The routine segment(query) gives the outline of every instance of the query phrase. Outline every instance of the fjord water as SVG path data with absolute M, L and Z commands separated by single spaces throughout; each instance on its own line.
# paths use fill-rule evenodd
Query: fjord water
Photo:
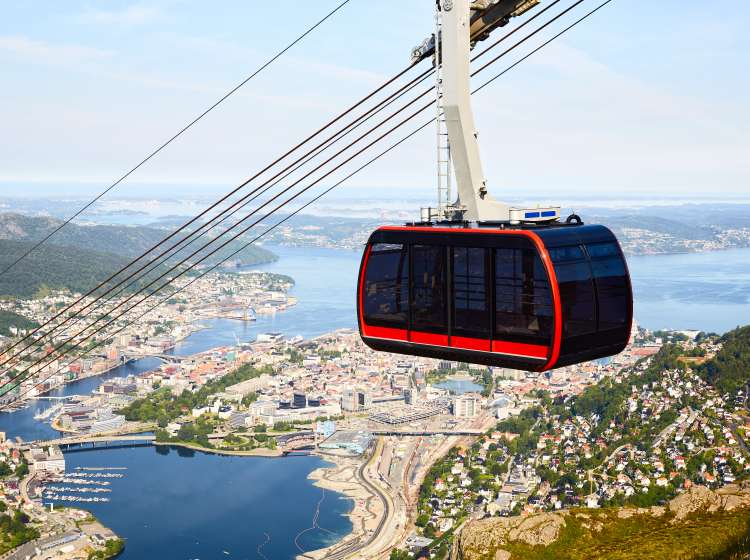
M 176 448 L 140 447 L 136 448 L 66 452 L 67 468 L 108 466 L 127 467 L 123 478 L 111 480 L 111 502 L 86 504 L 86 508 L 126 540 L 126 548 L 120 558 L 124 560 L 164 559 L 291 559 L 302 552 L 325 547 L 351 532 L 351 524 L 345 514 L 350 510 L 350 502 L 339 495 L 313 486 L 307 478 L 308 473 L 326 463 L 317 457 L 292 457 L 281 459 L 222 457 Z
M 292 558 L 300 552 L 294 542 L 297 533 L 310 526 L 315 510 L 320 507 L 320 529 L 305 532 L 296 542 L 306 550 L 329 543 L 350 530 L 350 521 L 341 515 L 350 509 L 350 501 L 312 486 L 306 475 L 323 463 L 315 457 L 278 459 L 221 457 L 172 449 L 167 455 L 152 448 L 131 448 L 66 453 L 69 466 L 128 466 L 125 478 L 113 482 L 112 502 L 91 505 L 92 512 L 128 541 L 123 559 L 150 558 L 178 559 L 199 558 Z M 686 328 L 721 332 L 750 322 L 750 248 L 709 253 L 635 257 L 628 258 L 635 291 L 635 318 L 646 328 Z M 255 323 L 220 319 L 200 322 L 209 328 L 195 333 L 174 348 L 176 353 L 184 355 L 255 338 L 258 332 L 277 331 L 289 336 L 314 337 L 342 327 L 356 328 L 355 291 L 360 255 L 352 251 L 273 247 L 281 260 L 255 269 L 291 275 L 297 282 L 291 293 L 300 299 L 298 305 L 274 316 L 259 316 Z M 22 411 L 0 415 L 0 428 L 11 437 L 19 436 L 27 440 L 47 438 L 57 434 L 48 425 L 33 419 L 34 413 L 51 405 L 44 401 Z M 70 384 L 55 392 L 55 396 L 88 393 L 104 379 L 105 375 Z M 158 367 L 158 360 L 145 359 L 117 368 L 105 376 L 122 376 Z M 258 550 L 267 532 L 272 539 Z

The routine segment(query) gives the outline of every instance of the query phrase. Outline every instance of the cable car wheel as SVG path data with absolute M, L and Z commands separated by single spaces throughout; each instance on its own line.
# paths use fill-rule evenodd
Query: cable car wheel
M 620 246 L 610 229 L 599 225 L 583 225 L 577 216 L 566 223 L 515 226 L 492 224 L 441 226 L 422 224 L 378 228 L 369 238 L 360 267 L 357 302 L 359 330 L 364 342 L 375 350 L 533 371 L 542 371 L 617 354 L 628 344 L 632 320 L 632 289 L 627 266 Z

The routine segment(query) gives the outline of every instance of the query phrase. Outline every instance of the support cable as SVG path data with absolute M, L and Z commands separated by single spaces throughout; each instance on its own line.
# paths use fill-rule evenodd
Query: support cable
M 329 192 L 334 188 L 378 159 L 424 128 L 436 120 L 434 118 L 424 124 L 407 136 L 377 156 L 348 176 L 325 191 L 269 229 L 264 232 L 233 253 L 205 271 L 178 290 L 179 292 L 206 274 L 212 271 L 221 264 L 243 250 L 263 236 L 268 234 L 273 229 L 293 216 Z M 276 212 L 283 207 L 317 184 L 323 179 L 368 149 L 429 107 L 431 102 L 415 112 L 388 131 L 376 139 L 323 176 L 310 185 L 304 188 L 277 206 L 263 217 L 241 232 L 238 236 L 245 232 L 264 219 Z M 613 0 L 607 0 L 585 15 L 534 50 L 484 83 L 472 92 L 473 94 L 478 92 L 516 66 L 577 25 L 592 15 L 611 2 Z M 76 344 L 75 347 L 79 346 L 83 342 L 98 332 L 110 325 L 120 317 L 112 320 L 108 323 Z M 166 300 L 165 298 L 134 320 L 136 320 L 151 311 Z M 134 322 L 133 320 L 118 331 L 119 333 Z M 36 384 L 43 383 L 50 378 L 57 372 Z M 38 365 L 39 361 L 28 368 L 22 373 L 26 373 L 34 365 Z M 2 386 L 4 387 L 16 379 L 11 379 Z M 486 68 L 491 64 L 485 64 L 478 72 Z M 176 277 L 172 281 L 178 277 L 183 275 L 188 271 L 183 271 Z M 237 236 L 226 242 L 222 247 L 234 240 Z M 146 297 L 132 307 L 133 308 L 146 299 Z M 18 383 L 17 382 L 16 386 L 29 378 L 27 377 Z M 20 398 L 29 392 L 28 391 L 17 397 Z M 203 260 L 215 252 L 214 251 L 202 259 Z M 273 200 L 282 194 L 283 192 L 276 195 Z M 500 57 L 496 57 L 492 62 L 496 61 Z M 103 344 L 103 341 L 97 344 L 97 346 Z M 159 289 L 166 287 L 167 283 Z M 168 297 L 173 297 L 175 292 Z M 46 364 L 43 368 L 50 364 Z
M 246 84 L 316 29 L 352 0 L 345 0 L 336 7 L 263 64 L 257 69 L 194 119 L 152 152 L 108 187 L 102 191 L 53 230 L 0 272 L 0 276 L 5 274 L 67 225 L 116 187 L 133 173 L 159 153 Z
M 208 232 L 211 228 L 216 227 L 225 221 L 229 217 L 235 214 L 238 210 L 254 200 L 258 198 L 259 194 L 248 200 L 248 197 L 259 190 L 255 189 L 250 195 L 247 195 L 219 214 L 207 222 L 201 225 L 197 230 L 193 230 L 185 237 L 166 251 L 163 252 L 148 263 L 113 286 L 94 300 L 77 311 L 76 315 L 70 316 L 65 320 L 54 327 L 52 330 L 45 333 L 40 337 L 31 342 L 12 357 L 0 363 L 0 367 L 3 366 L 21 353 L 38 343 L 44 338 L 49 336 L 59 328 L 66 324 L 73 317 L 79 317 L 80 314 L 103 297 L 107 295 L 120 286 L 137 275 L 144 276 L 153 271 L 158 265 L 152 266 L 151 270 L 141 274 L 143 270 L 151 265 L 166 254 L 172 251 L 176 252 L 187 247 L 176 248 L 188 239 L 196 235 L 201 236 Z M 37 327 L 21 339 L 3 351 L 0 356 L 4 355 L 17 346 L 32 337 L 43 328 L 59 318 L 95 291 L 106 284 L 122 272 L 157 248 L 172 237 L 181 230 L 193 223 L 199 218 L 215 207 L 264 172 L 268 170 L 271 166 L 269 166 L 241 185 L 231 193 L 194 218 L 160 242 L 142 254 L 133 261 L 88 292 L 62 310 L 43 324 Z M 422 82 L 434 72 L 434 68 L 425 72 L 404 86 L 384 101 L 389 101 L 384 106 L 374 107 L 359 119 L 365 117 L 367 121 L 372 115 L 376 114 L 400 97 L 407 91 L 413 89 L 414 85 Z M 556 0 L 554 2 L 515 28 L 472 59 L 472 61 L 476 60 L 487 52 L 530 23 L 562 0 Z M 347 113 L 365 101 L 397 79 L 414 66 L 414 64 L 412 64 L 383 85 L 377 90 L 362 100 L 348 111 L 343 114 L 337 119 L 334 120 L 307 139 L 307 141 L 327 128 Z M 343 128 L 336 134 L 329 138 L 326 142 L 333 140 L 332 144 L 338 141 L 337 135 L 343 132 L 345 137 L 352 129 L 346 133 Z M 116 295 L 119 295 L 137 283 L 137 280 L 132 280 L 125 288 L 118 291 Z M 280 181 L 287 177 L 294 171 L 303 165 L 304 163 L 298 166 L 273 184 L 272 187 L 278 185 Z M 232 209 L 235 208 L 231 213 L 223 218 L 217 223 L 211 223 L 224 213 Z M 273 163 L 276 163 L 304 144 L 303 142 L 288 152 Z M 85 316 L 87 316 L 103 306 L 98 304 L 97 307 Z M 324 146 L 320 151 L 322 152 L 325 148 L 325 142 L 315 148 Z M 109 296 L 106 301 L 111 301 L 115 296 Z M 241 207 L 236 208 L 239 203 L 246 201 Z M 362 121 L 353 127 L 358 129 Z M 191 245 L 194 241 L 190 241 L 187 246 Z M 373 114 L 369 113 L 377 108 Z M 395 99 L 392 96 L 399 94 Z M 170 257 L 161 260 L 164 262 Z M 353 121 L 349 126 L 357 122 Z M 305 155 L 310 155 L 310 151 Z M 476 33 L 480 34 L 482 30 Z M 307 160 L 312 159 L 314 155 Z M 74 321 L 78 322 L 79 318 Z M 202 229 L 204 232 L 200 233 Z
M 208 209 L 200 214 L 169 236 L 137 258 L 129 264 L 96 287 L 65 308 L 43 324 L 33 330 L 20 340 L 4 350 L 0 355 L 1 356 L 5 354 L 25 341 L 32 337 L 43 328 L 60 317 L 95 291 L 100 287 L 104 285 L 123 271 L 139 260 L 163 243 L 175 235 L 179 231 L 195 221 L 234 193 L 255 178 L 271 167 L 270 165 L 239 187 Z M 109 294 L 124 283 L 142 272 L 145 268 L 150 266 L 156 261 L 162 257 L 168 252 L 172 251 L 179 245 L 183 243 L 189 238 L 200 233 L 201 230 L 206 230 L 198 236 L 202 236 L 209 231 L 209 229 L 217 226 L 224 222 L 227 218 L 235 214 L 239 208 L 235 208 L 229 215 L 212 225 L 213 220 L 217 218 L 240 203 L 247 200 L 249 196 L 258 191 L 256 188 L 253 192 L 233 204 L 232 206 L 202 225 L 197 230 L 193 230 L 185 237 L 166 251 L 157 256 L 148 263 L 112 287 L 106 292 L 82 308 L 77 311 L 75 317 L 77 317 L 97 301 L 101 298 Z M 413 89 L 414 85 L 422 82 L 434 72 L 434 68 L 425 72 L 404 86 L 384 101 L 391 100 L 384 106 L 380 106 L 375 112 L 370 115 L 370 113 L 375 107 L 359 118 L 361 119 L 365 116 L 367 121 L 373 115 L 379 112 L 401 96 L 407 91 Z M 487 52 L 536 19 L 562 0 L 556 0 L 552 4 L 546 7 L 502 37 L 486 49 L 473 58 L 472 61 L 476 60 Z M 25 347 L 19 351 L 12 357 L 0 363 L 0 368 L 4 365 L 32 346 L 39 343 L 44 338 L 51 335 L 56 330 L 66 324 L 74 316 L 69 316 L 67 319 L 55 326 L 52 330 L 45 333 L 40 337 L 30 343 Z M 402 71 L 396 76 L 384 84 L 372 94 L 364 99 L 359 103 L 351 108 L 350 110 L 361 104 L 375 93 L 388 85 L 401 76 L 413 66 L 413 65 Z M 133 279 L 124 289 L 118 291 L 117 295 L 131 287 L 138 281 Z M 299 165 L 289 173 L 270 186 L 275 186 L 292 172 L 304 164 Z M 308 138 L 308 140 L 338 120 L 336 119 L 321 129 L 314 135 Z M 159 265 L 155 265 L 148 271 L 140 276 L 142 277 L 153 271 Z M 239 207 L 241 208 L 253 200 L 257 199 L 258 194 Z M 303 144 L 300 144 L 279 159 L 282 159 Z M 326 141 L 333 139 L 332 144 L 339 140 L 335 138 L 336 134 Z M 102 305 L 98 305 L 95 309 L 86 316 L 102 307 Z M 107 298 L 108 301 L 117 296 L 111 296 Z M 344 133 L 345 137 L 352 129 Z M 176 250 L 176 252 L 185 248 L 185 246 Z M 358 128 L 362 122 L 353 127 Z M 325 146 L 325 142 L 317 146 Z M 393 96 L 396 94 L 398 95 L 394 100 Z M 337 134 L 342 132 L 346 129 L 342 129 Z M 188 246 L 194 242 L 189 241 Z M 305 155 L 309 155 L 312 152 L 309 152 Z M 168 259 L 163 259 L 162 262 L 164 262 Z M 76 319 L 76 323 L 80 319 Z

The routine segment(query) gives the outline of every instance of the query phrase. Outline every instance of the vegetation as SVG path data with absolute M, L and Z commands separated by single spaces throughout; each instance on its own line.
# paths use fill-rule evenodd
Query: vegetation
M 539 546 L 535 547 L 516 542 L 503 547 L 515 558 L 526 560 L 594 560 L 601 559 L 626 560 L 638 560 L 646 558 L 675 558 L 695 560 L 716 560 L 728 558 L 745 558 L 750 551 L 750 512 L 744 510 L 711 513 L 699 512 L 678 523 L 673 524 L 671 515 L 656 517 L 649 515 L 637 515 L 622 520 L 614 509 L 597 511 L 585 510 L 586 518 L 579 518 L 574 514 L 566 517 L 566 524 L 557 540 L 546 547 Z M 590 528 L 600 524 L 602 529 L 596 531 Z
M 696 368 L 697 373 L 709 383 L 713 385 L 720 391 L 724 393 L 733 393 L 750 383 L 750 325 L 730 332 L 721 337 L 722 348 L 715 357 L 705 362 Z
M 91 552 L 88 556 L 88 560 L 106 560 L 117 556 L 125 549 L 125 542 L 121 539 L 111 539 L 106 541 L 104 550 Z
M 168 234 L 164 230 L 141 227 L 107 226 L 79 226 L 71 224 L 55 236 L 55 244 L 43 244 L 28 255 L 0 278 L 0 295 L 27 299 L 47 297 L 53 290 L 65 289 L 75 292 L 86 292 L 130 262 L 132 258 L 142 253 L 164 238 Z M 34 244 L 56 228 L 60 222 L 49 218 L 41 218 L 9 214 L 0 214 L 0 269 L 7 268 L 29 250 Z M 276 260 L 276 255 L 260 247 L 250 246 L 234 257 L 234 261 L 244 265 L 267 263 Z M 236 240 L 204 262 L 203 265 L 214 264 L 242 246 L 241 240 Z M 172 265 L 191 254 L 189 249 L 175 254 Z M 156 271 L 163 272 L 167 268 L 159 267 Z M 135 287 L 143 285 L 140 281 Z
M 12 336 L 10 328 L 13 327 L 24 330 L 31 330 L 39 326 L 39 324 L 23 316 L 7 310 L 0 310 L 0 335 L 5 336 Z
M 246 363 L 233 371 L 216 380 L 207 383 L 195 392 L 185 390 L 178 396 L 173 395 L 167 387 L 161 388 L 153 392 L 146 397 L 135 401 L 117 412 L 130 421 L 155 422 L 163 428 L 171 421 L 191 412 L 193 408 L 198 408 L 206 406 L 213 395 L 223 391 L 229 386 L 273 372 L 270 367 L 258 369 Z
M 6 513 L 0 514 L 0 555 L 5 552 L 39 537 L 40 533 L 37 529 L 29 525 L 29 518 L 23 511 L 18 510 L 10 514 Z
M 72 223 L 55 234 L 55 243 L 63 247 L 121 256 L 129 260 L 140 255 L 164 239 L 171 232 L 168 230 L 144 226 L 128 226 L 110 225 L 80 226 Z M 0 215 L 0 239 L 12 239 L 31 244 L 39 241 L 58 228 L 61 222 L 53 218 L 6 213 Z M 232 259 L 245 265 L 260 264 L 275 261 L 276 254 L 257 246 L 250 246 Z M 239 249 L 244 243 L 239 239 L 230 244 L 205 263 L 211 264 Z M 178 253 L 175 262 L 189 255 L 193 249 L 186 249 Z

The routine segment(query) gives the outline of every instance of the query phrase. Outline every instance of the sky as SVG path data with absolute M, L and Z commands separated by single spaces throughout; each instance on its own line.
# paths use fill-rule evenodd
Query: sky
M 750 115 L 748 71 L 750 6 L 745 0 L 660 0 L 656 2 L 617 0 L 473 97 L 485 174 L 495 198 L 590 196 L 610 195 L 619 198 L 729 196 L 750 192 Z M 340 0 L 269 2 L 156 0 L 152 2 L 73 0 L 5 0 L 0 25 L 0 196 L 89 196 L 102 190 L 336 5 Z M 342 10 L 111 193 L 111 197 L 141 196 L 218 198 L 408 64 L 410 50 L 433 30 L 433 0 L 351 0 Z M 396 198 L 407 192 L 430 196 L 435 184 L 435 132 L 431 127 L 345 184 L 340 194 L 366 200 Z M 498 72 L 599 2 L 586 0 L 570 15 L 501 61 L 485 74 Z

